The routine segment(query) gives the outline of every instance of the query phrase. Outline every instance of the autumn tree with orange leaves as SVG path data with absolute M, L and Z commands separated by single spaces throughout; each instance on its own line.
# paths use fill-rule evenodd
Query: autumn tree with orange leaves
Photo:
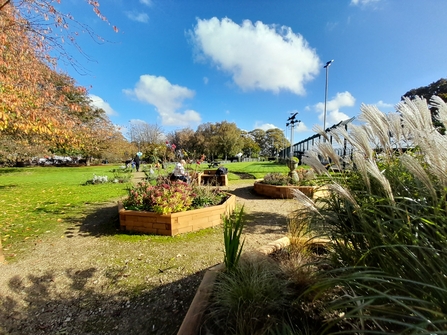
M 0 0 L 0 43 L 2 47 L 0 57 L 0 156 L 35 154 L 35 148 L 45 148 L 53 152 L 80 152 L 92 156 L 105 146 L 99 144 L 116 135 L 116 130 L 103 112 L 92 107 L 86 89 L 76 85 L 73 79 L 55 71 L 55 60 L 49 56 L 49 50 L 56 50 L 72 63 L 74 58 L 64 53 L 63 40 L 76 45 L 75 36 L 79 33 L 69 28 L 76 25 L 85 31 L 89 28 L 80 24 L 69 14 L 60 13 L 55 6 L 60 1 L 48 0 L 25 0 L 12 2 L 8 0 Z M 106 20 L 99 11 L 99 2 L 86 0 L 101 19 Z
M 80 24 L 70 15 L 56 10 L 60 0 L 15 0 L 0 0 L 0 158 L 10 155 L 17 156 L 24 153 L 35 154 L 45 151 L 77 151 L 92 156 L 104 147 L 105 142 L 116 135 L 117 131 L 109 121 L 104 111 L 93 108 L 88 98 L 87 92 L 84 88 L 76 86 L 72 79 L 55 71 L 56 60 L 49 56 L 51 50 L 72 63 L 75 63 L 75 58 L 65 52 L 63 45 L 66 41 L 77 47 L 76 38 L 79 32 L 71 28 L 76 27 L 91 33 L 87 26 Z M 86 0 L 98 17 L 107 21 L 99 10 L 99 2 L 91 0 Z M 0 264 L 4 261 L 0 240 Z

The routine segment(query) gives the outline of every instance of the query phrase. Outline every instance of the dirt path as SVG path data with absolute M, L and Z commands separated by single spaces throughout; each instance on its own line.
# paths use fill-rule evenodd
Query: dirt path
M 206 268 L 222 261 L 222 229 L 216 229 L 205 235 L 198 234 L 191 236 L 172 238 L 172 242 L 162 243 L 156 238 L 135 236 L 122 241 L 112 237 L 116 234 L 117 214 L 116 203 L 110 202 L 89 209 L 83 222 L 67 223 L 64 235 L 42 243 L 36 243 L 32 252 L 18 262 L 0 266 L 0 334 L 175 334 L 178 329 L 198 286 Z M 247 222 L 245 232 L 245 250 L 251 250 L 283 236 L 286 231 L 287 215 L 298 207 L 294 200 L 279 200 L 265 199 L 253 193 L 253 180 L 249 182 L 228 187 L 228 191 L 236 195 L 238 204 L 244 205 Z M 136 178 L 145 176 L 140 174 Z

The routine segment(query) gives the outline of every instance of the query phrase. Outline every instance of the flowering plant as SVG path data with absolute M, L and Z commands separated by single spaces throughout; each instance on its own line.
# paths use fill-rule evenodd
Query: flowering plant
M 123 202 L 124 208 L 129 210 L 146 211 L 154 212 L 158 214 L 166 214 L 186 211 L 190 209 L 200 208 L 218 204 L 222 202 L 226 196 L 225 193 L 219 190 L 205 191 L 204 187 L 196 186 L 192 186 L 180 181 L 159 180 L 156 185 L 152 185 L 148 182 L 141 182 L 129 189 L 129 195 Z

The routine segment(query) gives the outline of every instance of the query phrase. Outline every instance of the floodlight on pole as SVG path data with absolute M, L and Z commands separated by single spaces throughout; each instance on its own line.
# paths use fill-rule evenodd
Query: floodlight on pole
M 327 61 L 324 67 L 326 70 L 326 76 L 325 93 L 324 110 L 323 123 L 323 127 L 325 133 L 326 131 L 326 119 L 327 109 L 326 111 L 327 106 L 327 102 L 328 84 L 328 69 L 334 60 Z
M 294 119 L 298 113 L 299 112 L 293 112 L 295 113 L 290 113 L 293 114 L 287 120 L 286 126 L 287 128 L 290 124 L 291 129 L 290 140 L 290 149 L 289 154 L 291 159 L 293 156 L 292 146 L 293 144 L 293 134 L 294 124 L 298 121 Z M 299 120 L 298 122 L 300 122 Z

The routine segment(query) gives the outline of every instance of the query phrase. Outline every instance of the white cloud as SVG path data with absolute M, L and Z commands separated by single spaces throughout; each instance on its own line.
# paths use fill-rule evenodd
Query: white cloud
M 326 127 L 329 127 L 339 122 L 351 118 L 343 112 L 340 112 L 340 108 L 345 107 L 350 107 L 354 106 L 355 102 L 355 98 L 347 91 L 338 94 L 331 100 L 327 101 L 326 108 Z M 324 121 L 324 102 L 320 102 L 314 106 L 315 110 L 320 113 L 319 116 L 319 120 Z
M 294 130 L 294 132 L 301 133 L 301 132 L 305 132 L 309 131 L 309 129 L 305 124 L 304 122 L 301 122 L 297 125 L 295 125 Z
M 198 20 L 193 32 L 190 32 L 197 54 L 197 59 L 209 59 L 216 65 L 218 69 L 230 73 L 235 83 L 243 90 L 253 90 L 257 89 L 277 93 L 281 90 L 286 90 L 299 95 L 305 95 L 304 84 L 312 80 L 320 71 L 321 63 L 314 49 L 310 47 L 302 35 L 293 33 L 289 27 L 264 24 L 260 21 L 253 23 L 246 19 L 240 26 L 227 18 L 220 20 L 215 17 L 208 20 Z
M 139 119 L 133 119 L 129 120 L 129 122 L 131 125 L 138 124 L 146 124 L 146 121 Z
M 365 5 L 373 3 L 380 1 L 381 0 L 351 0 L 351 5 Z
M 109 103 L 108 103 L 98 96 L 91 94 L 89 96 L 90 100 L 91 98 L 91 103 L 94 107 L 103 109 L 106 113 L 106 115 L 111 116 L 115 116 L 119 114 L 111 107 Z
M 394 105 L 392 104 L 386 103 L 381 100 L 379 101 L 375 104 L 378 108 L 383 108 L 387 109 L 394 108 Z
M 265 131 L 269 130 L 270 129 L 279 128 L 274 125 L 269 123 L 262 123 L 262 121 L 256 121 L 253 129 L 261 129 Z
M 184 99 L 194 98 L 195 92 L 187 88 L 172 84 L 164 77 L 160 77 L 149 75 L 142 75 L 133 89 L 123 89 L 124 93 L 135 98 L 139 101 L 154 105 L 160 116 L 162 125 L 173 126 L 188 126 L 198 124 L 201 122 L 200 114 L 193 110 L 185 110 L 182 114 L 177 111 L 182 107 Z
M 209 81 L 210 80 L 206 77 L 203 77 L 203 81 L 205 85 L 207 85 Z
M 145 5 L 150 6 L 152 5 L 152 0 L 140 0 L 140 4 L 141 3 Z
M 351 3 L 349 4 L 356 6 L 366 6 L 376 4 L 382 0 L 351 0 Z
M 148 14 L 144 13 L 141 13 L 133 11 L 134 12 L 126 12 L 126 16 L 131 20 L 143 23 L 147 23 L 149 21 L 149 17 Z

